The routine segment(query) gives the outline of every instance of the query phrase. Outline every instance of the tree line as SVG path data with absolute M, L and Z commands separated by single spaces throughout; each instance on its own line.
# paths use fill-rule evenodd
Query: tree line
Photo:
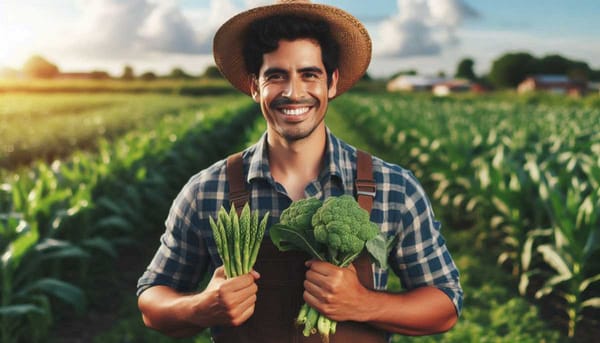
M 566 75 L 572 80 L 584 82 L 591 81 L 600 81 L 600 70 L 594 70 L 586 62 L 570 59 L 557 54 L 547 55 L 539 58 L 526 52 L 510 52 L 502 55 L 493 61 L 489 73 L 477 76 L 474 70 L 475 61 L 471 58 L 464 58 L 458 63 L 454 77 L 466 79 L 496 88 L 514 88 L 528 76 L 539 74 L 551 74 Z M 137 75 L 132 66 L 125 65 L 121 74 L 115 78 L 125 80 L 132 80 L 139 79 L 149 81 L 161 78 L 180 79 L 207 78 L 223 78 L 216 66 L 208 66 L 201 75 L 191 75 L 179 67 L 175 67 L 168 73 L 164 75 L 159 75 L 151 71 L 147 71 Z M 23 67 L 22 72 L 28 78 L 43 78 L 47 79 L 59 77 L 61 73 L 57 65 L 38 55 L 34 55 L 27 60 Z M 86 74 L 86 78 L 97 79 L 105 79 L 114 78 L 105 71 L 92 71 Z M 417 70 L 405 70 L 393 74 L 390 79 L 394 78 L 399 75 L 417 75 Z M 363 80 L 371 80 L 370 76 L 366 74 Z M 442 71 L 438 76 L 447 76 Z
M 111 76 L 108 72 L 100 70 L 94 70 L 90 72 L 80 73 L 73 74 L 85 74 L 85 78 L 96 79 L 109 79 L 113 78 L 125 80 L 133 80 L 137 79 L 149 81 L 161 78 L 175 79 L 216 78 L 223 78 L 216 66 L 208 66 L 201 75 L 196 75 L 190 74 L 180 67 L 174 67 L 169 73 L 162 75 L 157 74 L 152 71 L 146 71 L 140 74 L 136 74 L 133 67 L 129 65 L 125 65 L 122 70 L 121 74 L 115 77 Z M 62 73 L 57 65 L 51 62 L 42 56 L 38 55 L 32 55 L 24 64 L 21 72 L 26 78 L 39 79 L 51 79 L 60 77 L 66 75 L 71 73 Z M 10 76 L 15 76 L 20 73 L 15 70 L 7 71 L 5 70 L 4 74 Z
M 581 61 L 573 60 L 557 54 L 546 55 L 538 58 L 526 52 L 510 52 L 502 55 L 493 61 L 490 70 L 488 74 L 478 75 L 474 72 L 475 61 L 471 58 L 463 58 L 457 65 L 454 77 L 468 80 L 497 88 L 514 88 L 526 78 L 533 75 L 542 74 L 564 75 L 575 81 L 585 82 L 590 81 L 600 81 L 600 70 L 595 70 L 590 67 L 588 63 Z M 401 75 L 416 75 L 419 73 L 415 70 L 405 70 L 392 75 L 391 79 Z M 445 73 L 441 72 L 436 76 L 445 77 Z

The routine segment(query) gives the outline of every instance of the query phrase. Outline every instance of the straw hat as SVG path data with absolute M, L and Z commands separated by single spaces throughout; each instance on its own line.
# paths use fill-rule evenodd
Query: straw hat
M 280 0 L 272 5 L 257 7 L 236 15 L 223 24 L 215 35 L 213 42 L 213 54 L 217 67 L 233 86 L 250 96 L 249 79 L 249 74 L 245 67 L 242 51 L 244 32 L 252 22 L 274 15 L 295 15 L 324 20 L 329 23 L 332 36 L 338 41 L 340 49 L 339 64 L 339 78 L 337 86 L 337 96 L 346 91 L 363 76 L 370 62 L 372 46 L 368 32 L 359 20 L 350 14 L 336 7 L 299 0 Z

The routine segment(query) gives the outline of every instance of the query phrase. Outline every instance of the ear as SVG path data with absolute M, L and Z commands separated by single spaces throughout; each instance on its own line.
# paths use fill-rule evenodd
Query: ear
M 251 95 L 253 100 L 258 103 L 260 100 L 260 96 L 257 77 L 253 74 L 249 75 L 248 82 L 249 82 Z
M 336 69 L 332 74 L 331 78 L 331 82 L 328 89 L 328 98 L 331 99 L 336 96 L 337 92 L 337 85 L 339 77 L 339 69 Z

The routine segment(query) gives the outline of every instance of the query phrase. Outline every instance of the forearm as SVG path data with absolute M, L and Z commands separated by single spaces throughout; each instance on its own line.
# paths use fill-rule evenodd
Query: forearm
M 143 320 L 145 325 L 162 333 L 174 337 L 185 337 L 194 335 L 206 328 L 209 324 L 203 324 L 196 314 L 201 306 L 202 302 L 202 294 L 197 294 L 191 295 L 181 294 L 170 288 L 165 286 L 155 286 L 148 289 L 141 294 L 138 299 L 138 306 L 142 314 Z
M 425 335 L 445 332 L 452 328 L 458 319 L 454 305 L 448 296 L 440 290 L 434 287 L 424 287 L 401 293 L 394 293 L 370 291 L 365 299 L 362 314 L 363 320 L 374 326 L 386 331 L 406 335 Z

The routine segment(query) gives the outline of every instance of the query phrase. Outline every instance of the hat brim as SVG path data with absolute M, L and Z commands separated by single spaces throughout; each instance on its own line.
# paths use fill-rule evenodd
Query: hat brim
M 370 62 L 372 49 L 371 40 L 366 29 L 359 20 L 350 14 L 338 8 L 322 4 L 306 3 L 283 3 L 266 6 L 257 7 L 236 15 L 223 24 L 216 33 L 213 42 L 213 54 L 216 65 L 223 75 L 234 87 L 251 96 L 250 85 L 250 75 L 246 69 L 242 51 L 245 32 L 252 22 L 268 17 L 278 15 L 295 15 L 315 19 L 320 19 L 329 23 L 332 35 L 339 45 L 339 74 L 336 97 L 352 87 L 365 73 Z

